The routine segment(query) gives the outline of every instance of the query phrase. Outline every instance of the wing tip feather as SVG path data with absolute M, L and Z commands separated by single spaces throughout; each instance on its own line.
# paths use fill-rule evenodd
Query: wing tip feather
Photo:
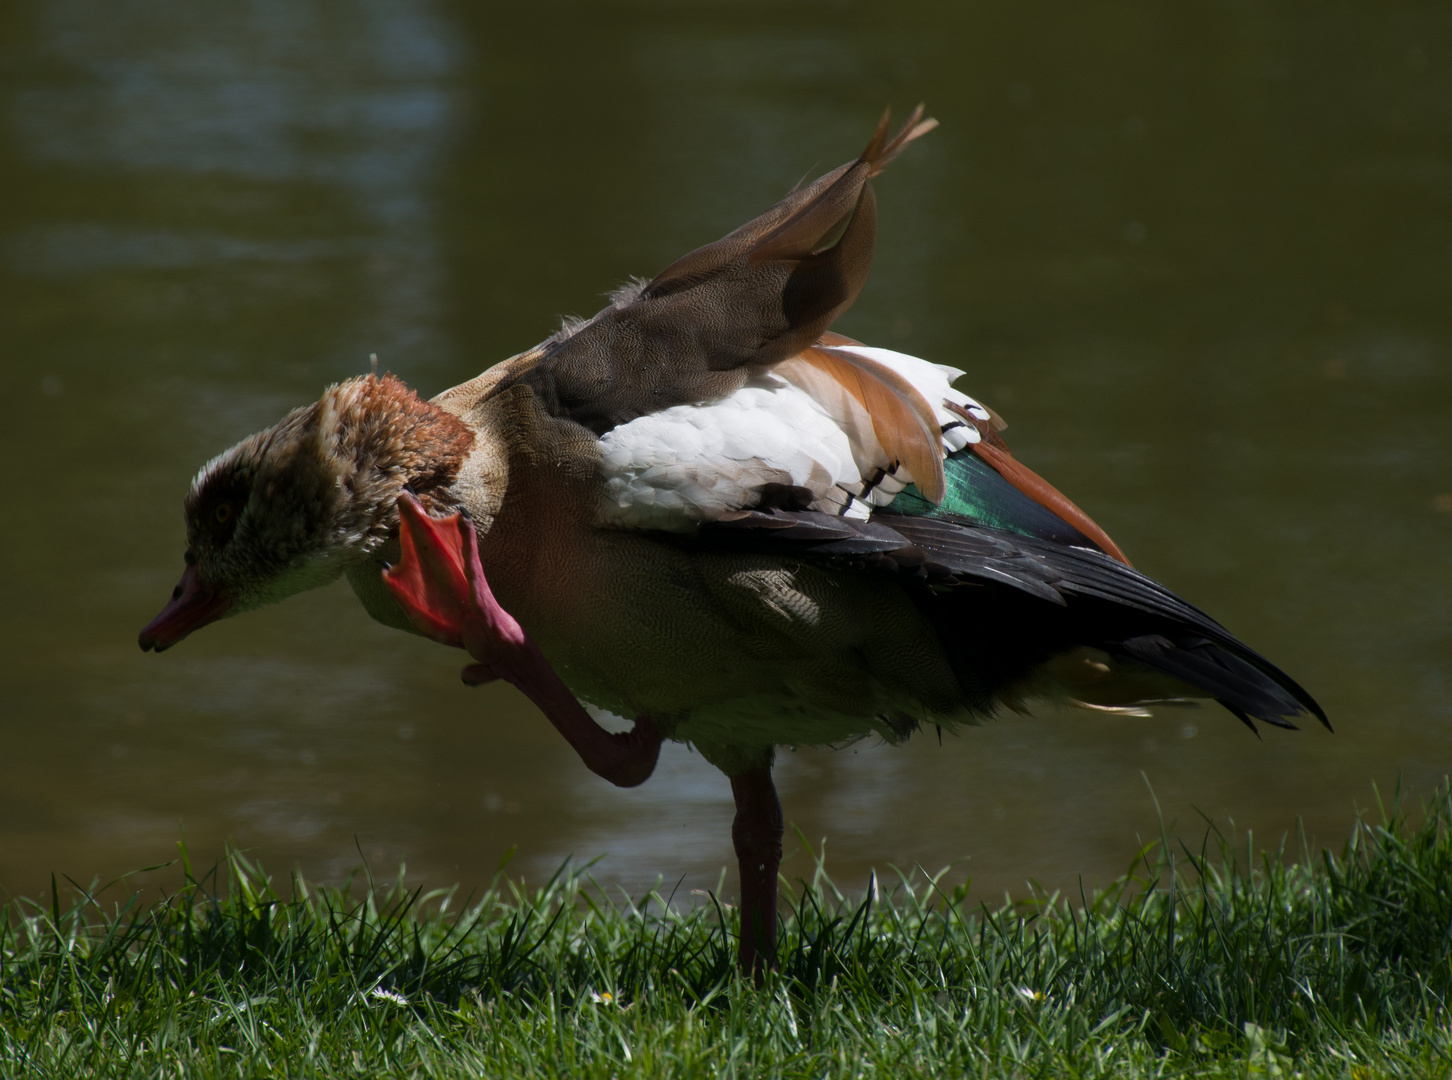
M 892 110 L 890 106 L 885 109 L 871 139 L 858 160 L 869 166 L 868 178 L 875 178 L 910 144 L 936 128 L 940 123 L 934 118 L 924 118 L 925 103 L 919 102 L 906 121 L 890 139 L 888 133 Z

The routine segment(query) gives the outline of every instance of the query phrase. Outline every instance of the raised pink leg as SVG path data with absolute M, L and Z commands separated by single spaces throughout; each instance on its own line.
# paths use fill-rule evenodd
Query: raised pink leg
M 600 728 L 578 702 L 519 623 L 500 606 L 493 595 L 479 560 L 475 528 L 459 513 L 443 519 L 431 518 L 411 494 L 399 497 L 401 562 L 384 573 L 385 583 L 416 628 L 431 639 L 466 649 L 477 662 L 464 669 L 464 680 L 473 686 L 500 678 L 516 686 L 534 702 L 571 745 L 589 769 L 619 787 L 639 785 L 653 773 L 662 738 L 647 718 L 638 718 L 629 733 L 610 733 Z
M 748 770 L 730 778 L 736 809 L 732 830 L 733 843 L 738 858 L 741 889 L 739 959 L 741 970 L 760 978 L 766 968 L 774 967 L 777 925 L 778 872 L 782 853 L 783 820 L 769 765 Z

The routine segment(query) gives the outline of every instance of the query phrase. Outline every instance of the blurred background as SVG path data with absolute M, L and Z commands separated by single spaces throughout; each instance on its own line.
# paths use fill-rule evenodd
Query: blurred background
M 547 336 L 562 313 L 590 314 L 627 274 L 650 275 L 861 150 L 885 103 L 903 112 L 922 99 L 942 124 L 879 180 L 880 236 L 874 275 L 841 331 L 966 369 L 961 386 L 1005 414 L 1014 451 L 1093 515 L 1137 562 L 1305 683 L 1337 727 L 1254 736 L 1217 708 L 1138 720 L 1048 711 L 907 745 L 782 752 L 777 776 L 787 814 L 845 889 L 861 889 L 870 867 L 951 867 L 982 898 L 1112 878 L 1159 829 L 1146 777 L 1178 833 L 1197 846 L 1207 819 L 1275 843 L 1301 819 L 1311 843 L 1339 845 L 1376 786 L 1425 794 L 1452 765 L 1452 14 L 1446 3 L 1004 3 L 686 2 L 481 4 L 440 0 L 12 0 L 0 6 L 0 444 L 7 478 L 0 528 L 0 895 L 39 895 L 53 871 L 86 882 L 167 860 L 184 829 L 195 863 L 210 864 L 230 839 L 272 869 L 337 881 L 361 863 L 432 886 L 484 883 L 515 844 L 511 871 L 539 883 L 566 857 L 596 858 L 599 880 L 636 893 L 654 883 L 735 890 L 728 783 L 685 747 L 669 746 L 652 781 L 625 793 L 590 775 L 540 716 L 508 686 L 469 692 L 456 679 L 463 655 L 370 624 L 344 583 L 203 631 L 163 657 L 140 654 L 134 636 L 164 603 L 182 568 L 181 498 L 200 463 L 380 356 L 382 365 L 432 395 Z M 810 873 L 810 860 L 788 832 L 788 876 Z

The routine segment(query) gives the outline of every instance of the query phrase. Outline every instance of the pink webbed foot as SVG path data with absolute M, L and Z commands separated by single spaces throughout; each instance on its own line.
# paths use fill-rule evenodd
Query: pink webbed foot
M 384 581 L 417 630 L 434 641 L 467 649 L 478 663 L 466 669 L 466 682 L 475 685 L 497 678 L 507 678 L 511 660 L 527 654 L 532 643 L 518 622 L 497 603 L 479 561 L 476 532 L 461 513 L 438 519 L 428 515 L 415 497 L 406 493 L 399 498 L 401 561 L 384 573 Z
M 592 771 L 618 786 L 635 786 L 652 775 L 662 738 L 646 717 L 638 718 L 631 733 L 615 734 L 604 731 L 588 715 L 522 627 L 495 599 L 479 559 L 476 530 L 461 513 L 439 519 L 431 518 L 411 494 L 399 497 L 401 558 L 399 564 L 384 572 L 383 580 L 413 625 L 425 636 L 442 643 L 465 648 L 477 663 L 464 668 L 464 681 L 473 686 L 502 677 L 531 698 Z

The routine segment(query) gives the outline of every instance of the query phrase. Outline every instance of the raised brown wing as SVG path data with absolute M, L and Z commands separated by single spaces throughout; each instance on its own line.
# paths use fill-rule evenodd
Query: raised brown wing
M 550 414 L 572 418 L 599 435 L 629 420 L 676 405 L 718 399 L 741 387 L 752 372 L 765 370 L 810 346 L 855 299 L 866 280 L 874 253 L 876 214 L 871 179 L 909 143 L 935 126 L 918 107 L 898 134 L 888 138 L 886 114 L 862 155 L 788 196 L 769 211 L 720 240 L 686 255 L 639 289 L 625 290 L 605 311 L 545 344 L 537 360 L 509 380 L 529 384 Z

